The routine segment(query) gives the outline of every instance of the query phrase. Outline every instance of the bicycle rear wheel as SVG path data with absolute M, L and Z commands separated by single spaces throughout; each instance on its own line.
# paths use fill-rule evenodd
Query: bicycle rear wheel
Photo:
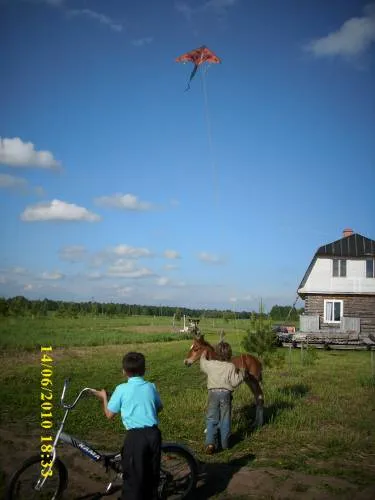
M 161 470 L 159 492 L 159 497 L 164 500 L 180 500 L 189 498 L 195 488 L 198 477 L 198 470 L 197 463 L 191 453 L 186 449 L 176 444 L 163 444 L 161 450 Z
M 34 489 L 36 484 L 41 477 L 41 456 L 32 456 L 24 462 L 20 468 L 11 476 L 5 494 L 5 500 L 56 500 L 60 499 L 63 492 L 66 489 L 68 480 L 68 473 L 63 463 L 57 458 L 53 467 L 53 475 L 46 480 L 40 492 Z

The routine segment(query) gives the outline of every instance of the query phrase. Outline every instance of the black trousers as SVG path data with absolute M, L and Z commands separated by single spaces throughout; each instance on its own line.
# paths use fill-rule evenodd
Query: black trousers
M 126 435 L 122 452 L 123 478 L 122 500 L 157 500 L 158 496 L 158 487 L 160 476 L 161 444 L 161 433 L 158 426 L 136 429 L 129 430 Z

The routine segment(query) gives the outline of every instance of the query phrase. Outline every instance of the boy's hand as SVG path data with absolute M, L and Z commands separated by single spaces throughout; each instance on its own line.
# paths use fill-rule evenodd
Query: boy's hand
M 105 415 L 108 419 L 112 419 L 116 414 L 109 410 L 107 406 L 108 404 L 108 397 L 107 393 L 105 389 L 101 389 L 103 390 L 91 390 L 92 394 L 102 401 L 103 409 Z
M 93 390 L 91 391 L 93 395 L 97 397 L 97 398 L 103 400 L 101 401 L 106 401 L 107 399 L 107 393 L 105 389 L 101 389 L 103 390 Z

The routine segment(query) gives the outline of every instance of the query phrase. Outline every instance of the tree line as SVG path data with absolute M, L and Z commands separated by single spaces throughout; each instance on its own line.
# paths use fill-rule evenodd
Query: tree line
M 284 321 L 287 319 L 291 321 L 295 321 L 299 319 L 299 314 L 303 313 L 303 308 L 297 309 L 286 306 L 273 306 L 268 314 L 252 311 L 235 311 L 228 309 L 222 310 L 216 309 L 208 310 L 159 305 L 155 306 L 120 303 L 105 303 L 93 301 L 78 302 L 54 300 L 49 299 L 35 300 L 30 300 L 22 296 L 18 296 L 10 298 L 0 297 L 0 316 L 4 317 L 11 316 L 15 317 L 22 316 L 42 317 L 51 315 L 59 317 L 97 316 L 100 315 L 109 317 L 120 316 L 161 316 L 174 317 L 178 322 L 185 315 L 192 318 L 220 318 L 227 320 L 235 318 L 240 319 L 248 319 L 251 314 L 257 316 L 262 315 L 269 316 L 272 320 Z

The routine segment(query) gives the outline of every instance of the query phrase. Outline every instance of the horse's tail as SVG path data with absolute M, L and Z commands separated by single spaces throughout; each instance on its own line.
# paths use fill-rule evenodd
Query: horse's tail
M 263 381 L 263 367 L 261 363 L 260 368 L 259 379 L 258 379 L 260 383 Z

